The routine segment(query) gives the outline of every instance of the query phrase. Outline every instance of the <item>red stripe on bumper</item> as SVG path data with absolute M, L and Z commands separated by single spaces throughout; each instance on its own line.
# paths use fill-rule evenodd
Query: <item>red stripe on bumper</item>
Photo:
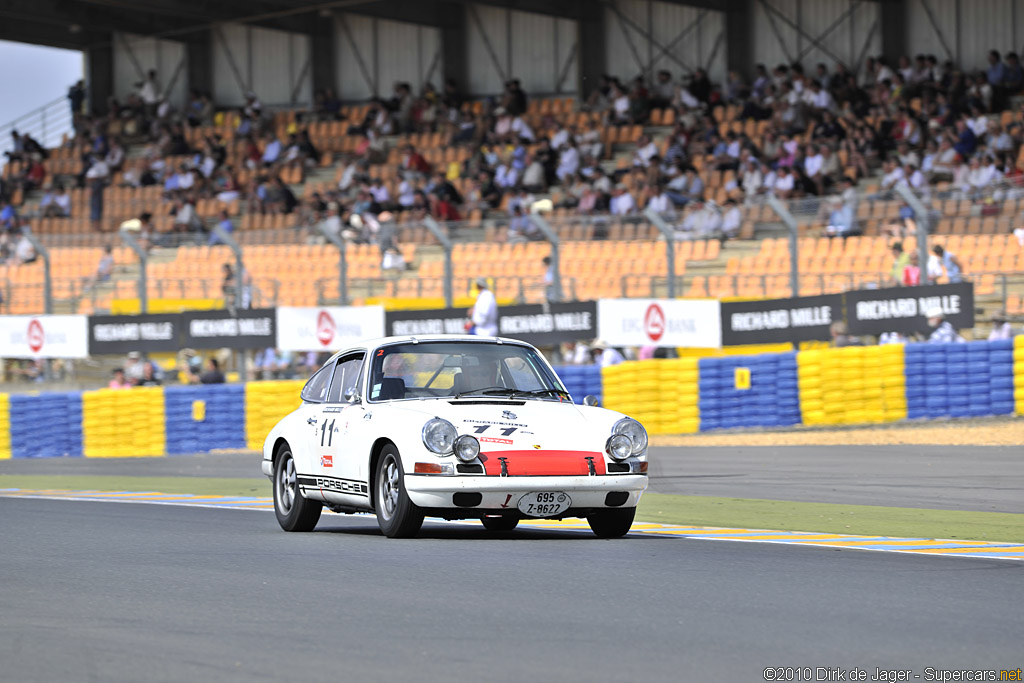
M 480 460 L 484 463 L 486 475 L 500 475 L 502 470 L 500 458 L 506 459 L 507 472 L 508 476 L 545 476 L 568 475 L 589 475 L 590 471 L 587 458 L 592 457 L 596 475 L 606 475 L 605 461 L 602 452 L 557 450 L 538 450 L 524 451 L 513 450 L 505 451 L 493 451 L 489 453 L 481 453 Z

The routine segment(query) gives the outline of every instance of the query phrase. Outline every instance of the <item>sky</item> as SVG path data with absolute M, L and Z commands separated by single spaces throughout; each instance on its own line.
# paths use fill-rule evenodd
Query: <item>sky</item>
M 83 77 L 83 52 L 59 49 L 6 41 L 0 41 L 0 64 L 5 66 L 0 72 L 0 128 L 5 127 L 15 119 L 45 104 L 65 95 L 69 86 Z

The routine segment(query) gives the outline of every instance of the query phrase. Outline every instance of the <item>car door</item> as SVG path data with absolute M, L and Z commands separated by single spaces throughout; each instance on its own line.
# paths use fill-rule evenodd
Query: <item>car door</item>
M 333 374 L 327 398 L 320 411 L 318 438 L 319 472 L 324 479 L 325 497 L 343 503 L 366 503 L 368 496 L 367 479 L 362 473 L 354 441 L 356 434 L 365 434 L 362 426 L 363 411 L 359 401 L 357 388 L 359 384 L 364 355 L 361 351 L 344 355 L 339 359 Z
M 331 380 L 336 362 L 332 359 L 311 377 L 304 386 L 300 395 L 303 402 L 300 409 L 301 414 L 299 426 L 301 433 L 300 443 L 293 444 L 293 449 L 302 454 L 302 458 L 297 458 L 296 467 L 300 474 L 312 475 L 318 472 L 318 441 L 322 409 L 327 398 Z

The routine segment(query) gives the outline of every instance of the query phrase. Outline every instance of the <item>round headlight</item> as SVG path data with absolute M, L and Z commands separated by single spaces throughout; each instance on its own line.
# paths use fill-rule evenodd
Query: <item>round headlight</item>
M 633 444 L 629 438 L 622 434 L 614 434 L 608 438 L 606 445 L 606 450 L 611 457 L 616 460 L 623 460 L 627 458 L 631 455 Z
M 424 426 L 422 432 L 422 439 L 425 446 L 431 451 L 439 455 L 446 455 L 451 453 L 457 436 L 457 432 L 452 424 L 446 420 L 439 418 L 431 418 Z
M 478 440 L 472 435 L 463 435 L 456 438 L 454 442 L 454 452 L 457 458 L 464 462 L 469 462 L 477 458 L 480 452 L 480 445 Z
M 619 420 L 613 427 L 612 433 L 625 435 L 629 438 L 632 444 L 632 455 L 638 455 L 646 451 L 648 444 L 648 437 L 645 429 L 640 423 L 629 417 Z

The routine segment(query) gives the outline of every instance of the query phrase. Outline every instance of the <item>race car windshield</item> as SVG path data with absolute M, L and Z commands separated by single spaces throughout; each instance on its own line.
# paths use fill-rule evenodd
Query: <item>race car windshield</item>
M 434 342 L 423 342 L 416 344 L 404 344 L 382 347 L 374 352 L 371 365 L 369 400 L 375 401 L 428 398 L 504 397 L 559 401 L 568 400 L 569 396 L 560 382 L 534 349 L 512 344 Z

